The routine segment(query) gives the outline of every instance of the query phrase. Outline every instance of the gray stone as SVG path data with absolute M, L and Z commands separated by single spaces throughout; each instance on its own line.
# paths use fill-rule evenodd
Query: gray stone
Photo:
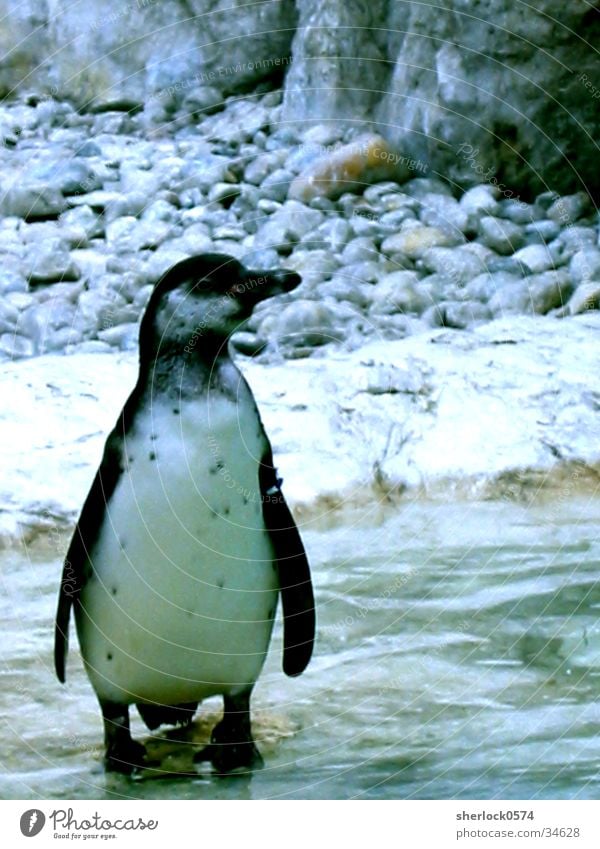
M 532 273 L 537 273 L 552 269 L 555 267 L 554 259 L 551 253 L 546 246 L 540 245 L 531 245 L 520 249 L 514 253 L 512 259 L 524 264 L 530 269 Z
M 27 292 L 27 281 L 23 274 L 15 270 L 8 268 L 4 268 L 0 273 L 0 295 L 4 296 L 10 293 L 16 293 Z
M 30 176 L 32 182 L 48 186 L 65 196 L 86 194 L 101 188 L 101 180 L 92 166 L 78 158 L 73 158 L 39 166 L 32 169 Z
M 343 333 L 336 320 L 335 314 L 328 306 L 313 301 L 298 299 L 282 309 L 275 325 L 276 341 L 293 346 L 319 346 L 342 338 Z M 272 338 L 272 334 L 261 333 Z
M 19 334 L 9 333 L 4 333 L 0 335 L 0 353 L 11 359 L 19 359 L 25 357 L 33 356 L 35 350 L 33 342 L 28 338 Z
M 19 182 L 14 184 L 7 190 L 0 193 L 0 214 L 6 216 L 15 216 L 30 221 L 57 217 L 66 207 L 66 200 L 60 191 L 54 187 L 38 183 Z
M 132 216 L 136 218 L 144 213 L 148 204 L 148 195 L 140 191 L 132 191 L 115 199 L 108 201 L 105 207 L 104 214 L 104 220 L 105 224 L 127 216 Z
M 282 165 L 285 160 L 285 151 L 281 150 L 263 153 L 257 157 L 247 165 L 244 171 L 244 180 L 248 183 L 258 187 L 266 178 L 270 174 L 275 171 Z
M 323 222 L 313 231 L 307 236 L 313 236 L 313 238 L 322 242 L 325 249 L 329 249 L 334 253 L 339 253 L 349 241 L 352 236 L 352 229 L 349 223 L 339 218 L 334 218 Z
M 588 282 L 592 280 L 600 281 L 600 249 L 593 247 L 586 247 L 573 255 L 569 264 L 569 273 L 572 279 L 575 283 Z
M 240 187 L 236 184 L 222 182 L 218 182 L 210 188 L 208 195 L 208 199 L 210 203 L 219 203 L 227 207 L 231 204 L 236 197 L 240 194 Z
M 0 303 L 0 333 L 11 332 L 15 330 L 19 317 L 19 311 L 16 307 L 6 300 L 2 300 Z
M 43 243 L 30 252 L 26 258 L 24 266 L 25 274 L 32 285 L 54 283 L 60 281 L 74 281 L 80 278 L 80 270 L 67 250 L 58 243 Z
M 582 191 L 574 194 L 565 196 L 559 198 L 548 208 L 547 217 L 557 223 L 562 227 L 568 226 L 576 221 L 584 215 L 590 208 L 590 200 L 588 195 Z
M 541 219 L 525 226 L 525 230 L 527 241 L 544 244 L 548 243 L 557 237 L 560 231 L 559 225 L 554 222 L 547 219 Z
M 510 300 L 510 291 L 515 289 L 522 281 L 522 277 L 505 272 L 499 271 L 492 273 L 488 272 L 479 275 L 472 280 L 468 282 L 464 289 L 464 296 L 469 299 L 484 302 L 490 301 L 498 292 L 506 290 L 506 294 L 501 297 Z
M 480 323 L 487 321 L 491 318 L 491 310 L 485 305 L 478 301 L 471 302 L 447 302 L 440 306 L 443 317 L 443 326 L 458 329 L 466 329 Z
M 426 193 L 421 199 L 421 207 L 419 217 L 423 224 L 452 232 L 457 232 L 461 234 L 467 230 L 468 214 L 454 198 L 436 193 Z
M 211 86 L 198 86 L 191 91 L 184 97 L 181 110 L 193 117 L 198 117 L 202 115 L 209 115 L 219 111 L 223 108 L 224 104 L 222 95 L 218 88 Z
M 475 186 L 465 191 L 460 199 L 459 203 L 463 210 L 468 215 L 467 227 L 470 232 L 477 232 L 479 220 L 483 217 L 490 215 L 497 216 L 499 211 L 499 204 L 495 197 L 497 193 L 489 184 Z
M 369 237 L 357 237 L 350 241 L 344 248 L 341 254 L 341 260 L 342 264 L 347 265 L 357 263 L 364 261 L 371 261 L 375 260 L 379 257 L 379 253 L 376 248 L 374 243 Z
M 258 229 L 254 239 L 254 246 L 260 248 L 276 246 L 283 246 L 296 243 L 304 236 L 322 224 L 325 216 L 319 210 L 313 210 L 298 201 L 290 200 L 282 206 Z
M 535 275 L 512 286 L 500 289 L 489 301 L 489 307 L 495 317 L 510 314 L 520 314 L 524 313 L 544 315 L 553 310 L 564 306 L 569 299 L 573 289 L 566 272 L 562 270 L 554 270 Z
M 329 251 L 296 249 L 290 256 L 285 259 L 285 267 L 295 271 L 301 275 L 304 288 L 312 288 L 327 279 L 338 269 L 339 263 Z
M 521 247 L 525 240 L 523 228 L 509 221 L 496 218 L 490 216 L 486 216 L 481 219 L 479 223 L 479 228 L 480 238 L 483 244 L 501 254 L 508 255 L 513 253 Z
M 290 172 L 285 169 L 281 168 L 276 170 L 267 176 L 260 186 L 260 193 L 261 197 L 271 199 L 283 204 L 287 197 L 293 176 Z
M 455 248 L 433 247 L 423 253 L 420 263 L 427 271 L 444 274 L 457 285 L 463 285 L 486 270 L 486 261 L 470 249 L 471 245 L 466 245 Z
M 399 271 L 385 275 L 374 288 L 372 299 L 372 310 L 374 314 L 393 314 L 398 312 L 420 314 L 424 312 L 431 304 L 431 297 L 426 288 L 421 285 L 418 277 L 413 271 Z
M 535 206 L 516 199 L 504 199 L 499 202 L 499 208 L 495 215 L 508 219 L 516 224 L 522 225 L 529 224 L 537 220 L 539 216 L 539 212 Z
M 585 313 L 591 310 L 596 310 L 600 309 L 600 282 L 584 282 L 578 286 L 569 301 L 567 307 L 570 315 L 575 315 Z
M 403 230 L 399 233 L 386 238 L 381 245 L 382 252 L 389 254 L 401 253 L 411 259 L 419 259 L 430 247 L 437 247 L 452 246 L 458 244 L 462 241 L 458 236 L 434 227 L 429 227 L 418 225 Z
M 102 341 L 121 350 L 135 350 L 138 346 L 139 327 L 137 323 L 131 323 L 113 327 L 99 331 L 98 338 Z

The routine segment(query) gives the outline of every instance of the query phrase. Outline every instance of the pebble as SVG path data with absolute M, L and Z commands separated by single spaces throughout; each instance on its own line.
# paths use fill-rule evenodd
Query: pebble
M 483 244 L 500 254 L 507 255 L 511 254 L 524 245 L 525 237 L 522 227 L 511 222 L 490 216 L 484 216 L 479 223 L 479 234 Z
M 575 315 L 584 313 L 590 310 L 596 310 L 600 309 L 600 282 L 587 282 L 579 285 L 568 302 L 567 308 L 570 315 Z
M 600 280 L 600 250 L 595 247 L 586 247 L 572 255 L 569 264 L 569 273 L 572 280 L 576 283 L 587 282 L 593 280 Z
M 599 308 L 600 258 L 597 216 L 584 192 L 562 197 L 547 191 L 529 205 L 516 196 L 502 198 L 491 184 L 476 185 L 457 199 L 449 182 L 404 172 L 388 143 L 372 132 L 349 140 L 340 122 L 314 124 L 301 135 L 280 125 L 280 93 L 224 101 L 209 86 L 188 91 L 183 107 L 150 139 L 146 132 L 151 115 L 99 114 L 90 119 L 53 100 L 19 114 L 17 105 L 0 108 L 0 128 L 11 160 L 0 160 L 0 178 L 5 188 L 0 195 L 0 352 L 6 358 L 48 351 L 131 349 L 137 346 L 138 322 L 155 282 L 175 263 L 188 256 L 211 251 L 229 252 L 255 268 L 289 268 L 302 274 L 303 285 L 284 299 L 259 304 L 243 333 L 235 336 L 235 349 L 249 357 L 281 346 L 285 356 L 303 356 L 335 339 L 355 347 L 368 338 L 399 338 L 435 325 L 463 331 L 499 315 L 530 313 L 568 317 Z
M 381 251 L 389 255 L 399 253 L 411 259 L 419 259 L 430 248 L 456 245 L 460 243 L 461 239 L 455 235 L 435 227 L 417 226 L 388 237 L 382 242 Z
M 423 313 L 431 304 L 431 298 L 426 288 L 422 286 L 416 273 L 411 271 L 398 271 L 385 275 L 375 287 L 372 298 L 373 310 L 374 314 L 393 314 L 397 312 L 419 314 Z
M 553 256 L 546 246 L 540 245 L 530 245 L 520 249 L 513 254 L 512 259 L 522 263 L 530 269 L 532 273 L 537 273 L 552 269 L 555 265 Z

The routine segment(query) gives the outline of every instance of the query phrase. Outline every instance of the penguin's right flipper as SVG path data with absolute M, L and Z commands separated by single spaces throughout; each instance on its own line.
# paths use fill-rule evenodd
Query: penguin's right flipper
M 75 604 L 88 578 L 87 569 L 91 548 L 97 537 L 105 515 L 106 504 L 112 494 L 123 471 L 122 452 L 125 411 L 106 442 L 103 457 L 83 507 L 66 555 L 63 567 L 55 625 L 54 661 L 57 677 L 63 684 L 65 680 L 66 657 L 68 652 L 68 637 L 71 608 Z
M 309 564 L 303 544 L 295 522 L 283 495 L 273 462 L 270 449 L 259 466 L 259 476 L 263 510 L 263 519 L 270 536 L 275 551 L 284 618 L 284 643 L 283 670 L 289 676 L 293 677 L 301 674 L 308 664 L 312 655 L 315 635 L 315 605 Z

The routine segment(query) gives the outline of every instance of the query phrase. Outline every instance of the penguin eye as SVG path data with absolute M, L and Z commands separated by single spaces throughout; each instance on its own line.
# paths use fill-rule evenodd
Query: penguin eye
M 237 283 L 230 287 L 227 291 L 227 295 L 231 297 L 236 297 L 240 296 L 244 294 L 246 288 L 243 283 Z

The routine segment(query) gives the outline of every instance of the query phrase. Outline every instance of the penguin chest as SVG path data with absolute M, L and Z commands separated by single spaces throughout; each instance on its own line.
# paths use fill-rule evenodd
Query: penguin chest
M 177 407 L 157 399 L 148 415 L 136 417 L 124 444 L 124 472 L 107 506 L 105 520 L 91 557 L 91 576 L 83 590 L 77 623 L 86 669 L 98 694 L 119 701 L 158 701 L 169 704 L 202 699 L 213 694 L 239 691 L 255 682 L 266 656 L 276 608 L 278 588 L 272 545 L 263 521 L 257 468 L 266 448 L 266 438 L 253 401 L 244 404 L 221 396 L 209 400 L 182 401 Z

